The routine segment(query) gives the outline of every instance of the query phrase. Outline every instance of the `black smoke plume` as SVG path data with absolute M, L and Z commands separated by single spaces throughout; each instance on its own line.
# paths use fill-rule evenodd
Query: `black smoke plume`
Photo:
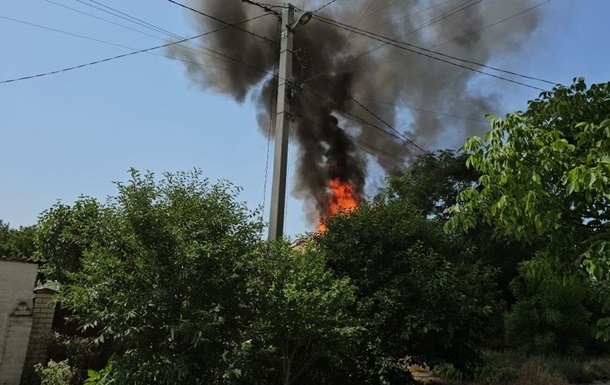
M 362 148 L 389 174 L 399 173 L 409 159 L 422 153 L 394 135 L 382 133 L 380 129 L 390 131 L 387 126 L 356 103 L 354 97 L 388 123 L 425 148 L 459 144 L 466 136 L 482 132 L 486 125 L 471 120 L 455 119 L 456 115 L 478 118 L 496 110 L 503 83 L 492 83 L 496 88 L 482 91 L 471 84 L 478 74 L 396 48 L 314 19 L 294 32 L 294 81 L 292 102 L 293 136 L 298 144 L 299 157 L 293 195 L 308 202 L 308 219 L 315 224 L 328 205 L 327 185 L 333 173 L 352 183 L 359 198 L 363 195 L 367 165 Z M 485 26 L 532 6 L 529 0 L 493 1 L 469 0 L 353 0 L 338 0 L 321 11 L 319 15 L 383 35 L 459 57 L 484 63 L 517 50 L 538 25 L 539 15 L 535 10 L 489 28 Z M 270 75 L 276 68 L 280 46 L 233 28 L 201 37 L 199 48 L 185 45 L 172 46 L 169 53 L 186 62 L 188 76 L 202 88 L 229 95 L 239 102 L 251 96 L 259 105 L 259 127 L 265 135 L 269 135 L 269 118 L 275 115 L 276 78 Z M 230 23 L 237 23 L 264 13 L 259 7 L 239 0 L 190 0 L 189 6 Z M 239 26 L 273 41 L 279 41 L 279 23 L 275 16 L 267 16 Z M 197 32 L 203 33 L 226 25 L 187 10 Z M 314 9 L 323 2 L 296 0 L 296 5 Z M 418 107 L 410 110 L 399 109 L 400 104 Z M 279 1 L 270 1 L 276 5 L 285 5 Z M 372 122 L 376 128 L 362 122 Z M 444 115 L 429 112 L 442 111 Z

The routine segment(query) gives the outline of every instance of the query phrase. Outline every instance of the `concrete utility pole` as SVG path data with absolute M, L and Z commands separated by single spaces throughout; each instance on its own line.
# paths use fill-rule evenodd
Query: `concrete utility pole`
M 292 83 L 292 70 L 293 34 L 292 30 L 295 26 L 293 5 L 289 4 L 283 10 L 281 17 L 281 42 L 279 66 L 276 117 L 275 142 L 273 180 L 271 198 L 269 232 L 269 240 L 275 240 L 283 237 L 286 194 L 287 164 L 287 156 L 289 133 L 290 96 Z

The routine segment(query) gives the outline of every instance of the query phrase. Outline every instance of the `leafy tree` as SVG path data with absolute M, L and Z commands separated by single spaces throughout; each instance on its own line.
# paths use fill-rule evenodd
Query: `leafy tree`
M 255 314 L 250 324 L 246 327 L 243 337 L 247 342 L 238 349 L 234 367 L 237 371 L 236 380 L 255 384 L 262 380 L 270 384 L 328 384 L 336 382 L 327 371 L 329 365 L 342 365 L 344 357 L 353 353 L 354 343 L 361 330 L 347 309 L 355 304 L 352 286 L 347 278 L 337 279 L 327 268 L 323 256 L 311 249 L 297 251 L 284 244 L 277 244 L 271 253 L 251 261 L 252 270 L 247 285 L 251 306 Z
M 246 289 L 247 258 L 258 252 L 261 226 L 243 204 L 236 203 L 233 199 L 238 190 L 226 183 L 212 185 L 206 180 L 200 180 L 198 172 L 167 175 L 157 184 L 152 175 L 143 176 L 132 170 L 132 180 L 126 184 L 118 183 L 119 194 L 102 207 L 96 235 L 86 248 L 82 249 L 82 270 L 74 274 L 72 283 L 66 287 L 61 299 L 85 328 L 100 327 L 99 340 L 111 339 L 118 350 L 112 359 L 112 376 L 118 384 L 140 384 L 219 383 L 223 377 L 223 355 L 240 336 L 240 326 L 250 311 L 242 301 Z
M 469 249 L 460 238 L 444 235 L 439 222 L 430 220 L 406 198 L 384 192 L 373 203 L 364 203 L 352 212 L 334 217 L 327 222 L 328 231 L 317 236 L 316 243 L 318 249 L 327 255 L 329 266 L 341 276 L 349 277 L 356 287 L 357 305 L 354 310 L 367 334 L 360 340 L 358 353 L 351 357 L 350 371 L 342 375 L 341 384 L 387 384 L 402 383 L 410 379 L 405 369 L 408 363 L 425 363 L 432 365 L 442 362 L 452 362 L 461 367 L 477 357 L 479 343 L 489 330 L 489 319 L 496 306 L 492 269 L 474 263 Z
M 456 203 L 457 194 L 462 190 L 477 184 L 478 174 L 465 166 L 467 157 L 464 153 L 448 150 L 443 150 L 436 153 L 427 153 L 420 156 L 406 169 L 403 175 L 389 179 L 388 188 L 385 193 L 396 198 L 408 199 L 417 208 L 421 210 L 423 214 L 430 218 L 435 218 L 443 221 L 449 218 L 448 210 Z
M 80 270 L 84 251 L 100 238 L 101 212 L 100 203 L 94 198 L 82 196 L 71 206 L 58 202 L 39 216 L 38 228 L 36 242 L 37 257 L 42 266 L 42 272 L 46 280 L 52 280 L 64 283 L 68 281 L 67 274 L 76 272 Z
M 448 230 L 458 228 L 472 228 L 480 221 L 490 224 L 519 239 L 530 241 L 538 237 L 545 237 L 553 250 L 551 254 L 569 256 L 574 260 L 580 256 L 590 273 L 599 280 L 610 269 L 610 250 L 607 246 L 610 235 L 609 219 L 610 185 L 610 83 L 596 84 L 589 88 L 581 77 L 570 87 L 558 86 L 549 92 L 543 92 L 538 99 L 530 101 L 527 111 L 508 114 L 505 119 L 493 118 L 491 130 L 482 138 L 474 137 L 468 140 L 464 148 L 469 155 L 468 164 L 481 174 L 479 188 L 467 188 L 459 195 L 458 202 L 452 209 L 453 216 L 447 226 Z
M 28 227 L 21 227 L 17 229 L 10 228 L 9 224 L 0 220 L 0 257 L 12 260 L 21 261 L 32 261 L 34 256 L 35 248 L 34 243 L 35 233 L 36 229 L 32 226 Z
M 595 338 L 596 330 L 594 324 L 595 316 L 599 317 L 600 311 L 599 306 L 594 300 L 593 288 L 590 281 L 581 275 L 575 273 L 571 267 L 542 252 L 534 258 L 519 265 L 520 275 L 510 284 L 518 300 L 506 317 L 507 331 L 513 345 L 530 353 L 541 354 L 557 354 L 578 357 L 599 353 L 604 348 Z
M 389 179 L 388 189 L 383 193 L 394 199 L 401 199 L 410 201 L 414 208 L 431 220 L 444 224 L 450 217 L 450 209 L 456 203 L 456 199 L 460 191 L 470 187 L 479 188 L 479 176 L 478 172 L 466 166 L 467 155 L 458 151 L 444 150 L 436 153 L 424 154 L 417 158 L 410 167 L 406 169 L 403 175 Z M 473 248 L 472 252 L 475 258 L 485 264 L 490 265 L 498 269 L 495 279 L 502 294 L 502 299 L 510 304 L 514 303 L 514 298 L 509 287 L 510 282 L 518 275 L 517 268 L 519 262 L 531 258 L 540 245 L 531 246 L 505 236 L 495 228 L 485 223 L 478 223 L 476 227 L 466 234 L 462 234 L 463 241 L 470 244 Z M 502 324 L 500 317 L 497 323 Z
M 200 178 L 199 172 L 172 174 L 157 182 L 151 174 L 143 176 L 133 170 L 131 182 L 118 185 L 119 194 L 98 208 L 94 236 L 81 249 L 81 268 L 67 275 L 69 281 L 60 298 L 85 328 L 98 328 L 98 341 L 111 341 L 116 350 L 103 376 L 117 384 L 200 384 L 259 383 L 303 384 L 314 378 L 324 380 L 318 367 L 339 361 L 359 329 L 346 310 L 354 302 L 353 289 L 347 279 L 338 279 L 326 269 L 323 258 L 310 251 L 303 253 L 291 250 L 281 244 L 269 246 L 260 240 L 262 226 L 257 213 L 249 211 L 244 204 L 234 201 L 238 190 L 228 183 L 211 184 Z

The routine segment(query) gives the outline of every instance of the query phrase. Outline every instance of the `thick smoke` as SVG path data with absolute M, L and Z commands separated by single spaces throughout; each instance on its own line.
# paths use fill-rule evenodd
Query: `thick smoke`
M 363 195 L 367 159 L 358 149 L 367 151 L 388 174 L 397 174 L 409 159 L 422 153 L 394 135 L 381 133 L 381 129 L 390 131 L 385 124 L 355 102 L 353 97 L 388 123 L 422 146 L 431 149 L 452 144 L 447 138 L 460 139 L 485 129 L 482 123 L 451 117 L 456 115 L 480 118 L 486 113 L 497 111 L 498 91 L 506 83 L 494 83 L 498 88 L 484 93 L 472 86 L 472 81 L 478 74 L 383 44 L 314 19 L 294 32 L 294 84 L 291 101 L 294 137 L 299 146 L 299 160 L 293 195 L 306 201 L 309 207 L 308 218 L 315 223 L 327 208 L 329 179 L 338 176 L 352 183 L 359 198 Z M 427 0 L 339 0 L 321 11 L 320 15 L 389 37 L 483 63 L 520 48 L 520 44 L 537 27 L 539 16 L 534 10 L 477 33 L 471 33 L 532 6 L 529 0 L 494 1 L 468 0 L 439 0 L 432 4 Z M 190 78 L 204 89 L 212 89 L 241 101 L 251 95 L 259 105 L 259 126 L 266 136 L 271 134 L 269 118 L 275 115 L 275 99 L 276 79 L 268 74 L 275 72 L 279 50 L 278 45 L 232 28 L 201 37 L 199 44 L 206 47 L 172 46 L 170 54 L 185 61 Z M 192 0 L 188 5 L 231 23 L 238 23 L 263 13 L 259 7 L 237 0 Z M 274 41 L 279 41 L 278 22 L 274 16 L 267 16 L 239 26 Z M 203 33 L 226 25 L 190 12 L 196 31 Z M 305 3 L 311 10 L 323 2 L 296 1 L 297 7 Z M 417 107 L 409 110 L 399 109 L 400 104 Z M 446 115 L 433 114 L 429 111 L 443 111 Z M 271 4 L 284 5 L 280 0 Z M 376 127 L 361 122 L 372 122 Z

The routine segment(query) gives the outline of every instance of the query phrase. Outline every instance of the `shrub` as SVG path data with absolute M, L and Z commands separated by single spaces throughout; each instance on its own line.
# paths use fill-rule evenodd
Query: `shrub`
M 564 376 L 552 368 L 550 365 L 539 358 L 534 358 L 525 363 L 520 369 L 518 377 L 509 384 L 514 385 L 568 385 L 568 382 Z
M 518 277 L 510 285 L 518 301 L 506 316 L 506 330 L 513 345 L 534 354 L 580 356 L 586 352 L 593 353 L 600 343 L 596 341 L 593 314 L 593 293 L 590 286 L 571 265 L 567 265 L 556 262 L 546 255 L 539 255 L 532 260 L 520 264 Z
M 585 363 L 584 367 L 587 372 L 590 373 L 592 377 L 598 380 L 605 380 L 610 379 L 610 358 L 606 357 L 607 358 L 599 358 L 593 359 Z
M 50 360 L 46 366 L 39 364 L 35 365 L 35 371 L 40 377 L 41 381 L 41 385 L 71 385 L 71 382 L 74 376 L 74 372 L 70 366 L 68 360 L 57 362 Z

